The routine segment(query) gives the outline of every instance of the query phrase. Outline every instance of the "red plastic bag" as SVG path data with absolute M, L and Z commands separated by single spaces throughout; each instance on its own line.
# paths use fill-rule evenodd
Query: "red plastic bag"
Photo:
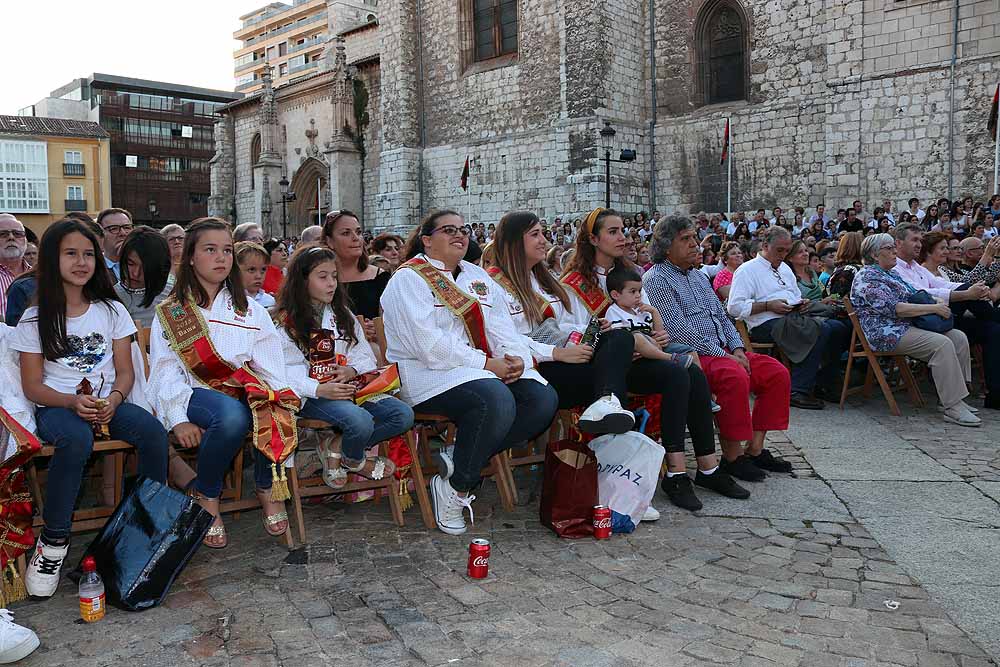
M 597 463 L 592 451 L 583 441 L 566 439 L 548 444 L 547 448 L 542 493 L 540 503 L 540 521 L 561 537 L 568 538 L 589 537 L 593 535 L 592 511 L 598 503 Z

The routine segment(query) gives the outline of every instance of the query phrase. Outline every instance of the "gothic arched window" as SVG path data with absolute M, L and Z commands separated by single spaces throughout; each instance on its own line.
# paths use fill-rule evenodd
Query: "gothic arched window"
M 699 79 L 702 104 L 712 104 L 747 99 L 747 60 L 748 26 L 742 7 L 734 0 L 716 0 L 706 3 L 699 14 L 696 36 L 699 54 Z
M 255 185 L 254 168 L 259 160 L 261 152 L 261 135 L 258 133 L 252 138 L 250 150 L 250 163 L 251 185 L 251 189 L 255 189 Z

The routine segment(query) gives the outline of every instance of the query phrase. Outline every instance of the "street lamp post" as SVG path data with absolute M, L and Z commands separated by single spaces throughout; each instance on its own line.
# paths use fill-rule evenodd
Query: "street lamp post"
M 601 140 L 605 150 L 605 173 L 606 185 L 605 208 L 611 208 L 611 163 L 627 163 L 636 161 L 636 151 L 633 149 L 622 149 L 618 159 L 612 159 L 611 152 L 614 146 L 614 140 L 617 133 L 609 121 L 605 121 L 604 126 L 600 131 Z
M 282 239 L 287 238 L 287 217 L 286 206 L 288 202 L 295 201 L 296 197 L 294 192 L 287 191 L 290 184 L 286 177 L 284 175 L 279 182 L 281 190 L 282 218 Z

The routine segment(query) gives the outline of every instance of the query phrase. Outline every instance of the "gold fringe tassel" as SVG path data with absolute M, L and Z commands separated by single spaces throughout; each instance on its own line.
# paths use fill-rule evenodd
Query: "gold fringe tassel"
M 3 573 L 2 597 L 4 598 L 3 606 L 5 607 L 9 604 L 27 599 L 27 592 L 23 581 L 17 571 L 14 560 L 9 561 Z
M 411 466 L 404 466 L 399 470 L 401 477 L 400 475 L 398 494 L 397 494 L 400 498 L 400 505 L 401 511 L 405 512 L 413 506 L 413 501 L 408 490 L 408 479 L 406 475 Z
M 276 502 L 288 500 L 290 498 L 290 494 L 287 481 L 287 477 L 284 470 L 284 466 L 279 467 L 273 463 L 271 464 L 272 478 L 272 484 L 270 497 L 272 501 Z

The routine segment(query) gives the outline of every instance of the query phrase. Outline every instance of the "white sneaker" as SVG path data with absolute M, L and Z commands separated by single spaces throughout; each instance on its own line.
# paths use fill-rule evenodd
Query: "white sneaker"
M 630 411 L 623 409 L 619 401 L 615 395 L 611 394 L 603 397 L 591 404 L 583 413 L 579 421 L 578 427 L 582 432 L 594 434 L 622 434 L 631 430 L 635 422 L 635 417 Z
M 0 664 L 8 664 L 16 662 L 26 657 L 36 649 L 40 643 L 36 633 L 29 629 L 14 623 L 12 614 L 9 610 L 0 608 Z
M 645 511 L 640 521 L 657 521 L 660 517 L 660 513 L 650 504 Z
M 25 577 L 25 585 L 28 595 L 42 597 L 51 597 L 58 587 L 60 576 L 60 570 L 69 548 L 68 543 L 60 547 L 47 545 L 40 536 L 37 542 L 35 552 L 28 565 Z
M 943 417 L 945 420 L 958 425 L 968 427 L 978 427 L 983 423 L 981 419 L 970 412 L 963 402 L 959 403 L 943 411 Z
M 472 503 L 475 499 L 475 495 L 461 496 L 451 487 L 450 483 L 436 474 L 431 480 L 432 499 L 437 526 L 444 533 L 452 535 L 460 535 L 466 533 L 466 524 L 464 518 L 464 509 L 468 507 L 470 515 L 470 522 L 474 522 Z
M 968 404 L 964 401 L 960 401 L 959 404 L 965 407 L 970 412 L 974 414 L 979 414 L 979 409 L 973 406 Z M 946 408 L 942 405 L 938 404 L 938 412 L 945 412 Z
M 438 459 L 438 466 L 439 476 L 443 479 L 447 480 L 453 475 L 454 471 L 453 455 L 454 445 L 450 445 L 437 450 L 436 455 Z

